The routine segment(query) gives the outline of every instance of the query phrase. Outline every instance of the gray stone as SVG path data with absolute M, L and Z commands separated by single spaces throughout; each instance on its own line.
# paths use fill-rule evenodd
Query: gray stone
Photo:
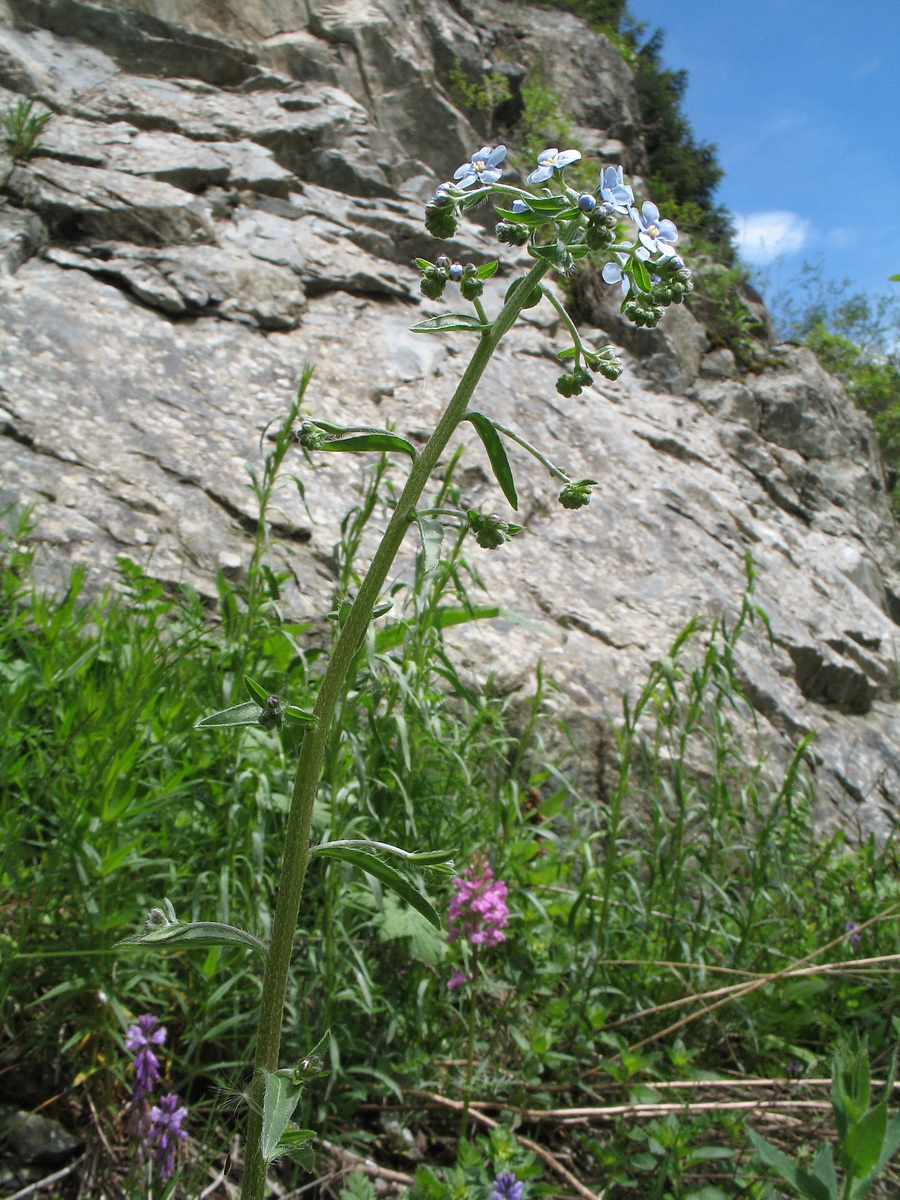
M 167 184 L 117 171 L 79 166 L 50 159 L 37 158 L 26 164 L 18 163 L 7 181 L 6 190 L 13 199 L 36 213 L 52 228 L 66 238 L 109 237 L 144 244 L 208 241 L 213 235 L 205 206 L 198 198 Z
M 7 204 L 0 204 L 0 273 L 11 275 L 45 243 L 47 235 L 46 229 L 41 220 L 33 213 L 12 208 Z
M 6 1105 L 0 1105 L 0 1139 L 17 1159 L 46 1166 L 60 1166 L 74 1156 L 84 1145 L 82 1139 L 71 1133 L 57 1121 L 40 1114 L 35 1114 Z
M 338 0 L 308 8 L 294 0 L 240 0 L 228 6 L 146 0 L 136 9 L 84 0 L 14 0 L 19 25 L 0 17 L 1 104 L 33 90 L 57 112 L 33 161 L 0 169 L 0 255 L 11 275 L 0 275 L 0 503 L 34 507 L 37 580 L 57 588 L 80 561 L 95 592 L 116 578 L 116 558 L 125 553 L 169 585 L 189 584 L 215 603 L 218 571 L 241 572 L 257 517 L 245 465 L 259 462 L 258 433 L 289 407 L 304 361 L 317 363 L 307 402 L 314 414 L 340 422 L 393 426 L 419 444 L 433 427 L 473 350 L 469 334 L 415 335 L 408 326 L 459 303 L 454 291 L 438 304 L 421 300 L 414 257 L 502 262 L 483 299 L 492 313 L 529 255 L 496 245 L 487 209 L 441 244 L 423 230 L 421 201 L 486 138 L 459 109 L 450 76 L 457 59 L 472 78 L 502 68 L 512 93 L 501 115 L 515 121 L 525 71 L 539 64 L 593 158 L 646 172 L 633 78 L 612 45 L 569 14 L 507 4 Z M 600 797 L 622 699 L 696 613 L 711 619 L 740 603 L 748 550 L 759 570 L 756 598 L 770 618 L 774 646 L 758 626 L 740 642 L 737 667 L 750 708 L 736 716 L 750 753 L 765 749 L 774 772 L 811 732 L 821 825 L 886 834 L 900 798 L 898 663 L 900 547 L 872 426 L 806 350 L 770 346 L 766 312 L 745 293 L 760 330 L 758 370 L 741 373 L 703 306 L 671 308 L 656 331 L 636 330 L 621 320 L 618 291 L 585 274 L 572 283 L 585 338 L 619 347 L 627 372 L 564 400 L 553 387 L 570 336 L 549 304 L 527 311 L 486 368 L 477 406 L 530 439 L 574 476 L 598 479 L 590 507 L 566 513 L 545 470 L 512 444 L 520 510 L 508 510 L 474 429 L 460 431 L 467 450 L 457 475 L 463 503 L 518 521 L 524 532 L 498 553 L 470 551 L 492 597 L 514 615 L 454 630 L 450 650 L 471 683 L 527 694 L 538 661 L 560 689 L 548 703 L 567 722 Z M 284 611 L 315 622 L 332 600 L 331 550 L 360 476 L 360 464 L 336 454 L 310 468 L 298 453 L 288 466 L 304 480 L 308 513 L 292 484 L 279 491 L 273 568 L 286 571 Z M 396 568 L 407 579 L 415 545 L 411 535 Z

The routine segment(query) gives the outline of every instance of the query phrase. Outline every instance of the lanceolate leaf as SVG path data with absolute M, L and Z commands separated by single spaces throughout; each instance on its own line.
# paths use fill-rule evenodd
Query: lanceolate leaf
M 156 927 L 145 933 L 128 937 L 118 942 L 117 946 L 157 946 L 162 945 L 179 947 L 184 946 L 205 947 L 219 945 L 238 945 L 266 953 L 266 944 L 250 932 L 226 924 L 215 922 L 191 922 L 175 921 Z
M 639 289 L 644 292 L 649 292 L 651 289 L 651 282 L 649 274 L 645 265 L 642 260 L 635 258 L 632 261 L 632 275 L 634 282 Z
M 423 548 L 424 568 L 426 573 L 434 569 L 439 565 L 444 533 L 444 529 L 438 520 L 416 514 L 416 519 L 420 534 Z
M 480 265 L 476 271 L 476 278 L 485 279 L 492 277 L 498 269 L 499 264 L 496 260 Z
M 411 327 L 411 332 L 444 332 L 460 330 L 482 332 L 491 326 L 484 324 L 479 318 L 469 314 L 447 313 L 417 323 Z
M 412 458 L 416 458 L 416 449 L 408 440 L 397 434 L 385 430 L 360 434 L 355 434 L 326 441 L 319 449 L 323 451 L 336 452 L 397 451 L 409 454 Z
M 485 415 L 476 411 L 469 411 L 465 418 L 473 424 L 486 450 L 496 479 L 513 510 L 517 510 L 517 495 L 513 476 L 504 445 L 492 421 Z
M 252 696 L 255 696 L 262 707 L 266 704 L 269 693 L 259 684 L 246 675 L 244 677 L 245 685 Z
M 748 1128 L 746 1134 L 762 1160 L 777 1171 L 781 1178 L 790 1184 L 808 1200 L 836 1200 L 825 1181 L 809 1173 L 799 1166 L 796 1162 L 752 1130 Z
M 339 844 L 325 843 L 314 848 L 311 852 L 315 855 L 333 858 L 355 866 L 374 877 L 395 892 L 437 929 L 441 929 L 441 919 L 429 901 L 401 874 L 375 854 L 363 849 Z
M 268 1164 L 285 1152 L 279 1148 L 300 1098 L 303 1089 L 302 1084 L 296 1084 L 292 1081 L 290 1072 L 285 1073 L 264 1071 L 265 1081 L 262 1128 L 262 1158 Z
M 203 728 L 253 725 L 257 725 L 264 708 L 258 703 L 251 701 L 219 711 L 201 719 L 196 723 L 195 728 Z

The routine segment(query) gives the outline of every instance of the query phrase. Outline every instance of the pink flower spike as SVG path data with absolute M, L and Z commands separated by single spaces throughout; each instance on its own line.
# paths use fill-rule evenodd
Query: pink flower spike
M 458 987 L 462 986 L 468 983 L 468 978 L 465 973 L 458 969 L 454 969 L 451 973 L 446 985 L 448 991 L 451 991 Z
M 448 943 L 452 943 L 460 937 L 466 937 L 472 945 L 494 946 L 505 940 L 503 930 L 508 923 L 507 886 L 503 881 L 494 880 L 491 868 L 485 868 L 480 876 L 470 867 L 452 881 L 457 890 L 450 902 L 448 914 Z

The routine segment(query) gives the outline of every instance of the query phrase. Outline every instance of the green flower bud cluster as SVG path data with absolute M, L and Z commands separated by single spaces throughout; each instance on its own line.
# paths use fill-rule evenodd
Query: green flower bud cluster
M 559 394 L 566 397 L 572 397 L 580 394 L 584 387 L 593 384 L 593 377 L 580 366 L 576 366 L 571 374 L 564 373 L 557 379 L 555 387 Z
M 301 424 L 300 428 L 295 434 L 295 441 L 305 450 L 320 450 L 329 439 L 329 435 L 312 421 L 304 420 Z
M 656 326 L 664 313 L 664 307 L 656 301 L 653 293 L 635 292 L 627 297 L 622 306 L 622 312 L 635 326 L 651 328 Z
M 497 514 L 484 515 L 475 510 L 468 510 L 469 527 L 474 534 L 478 545 L 487 549 L 495 549 L 501 546 L 522 530 L 522 526 L 505 522 Z
M 261 710 L 258 722 L 261 727 L 267 730 L 280 729 L 283 723 L 284 711 L 284 706 L 280 698 L 276 695 L 269 695 L 266 700 L 265 707 Z
M 458 218 L 456 202 L 452 196 L 439 187 L 434 197 L 425 210 L 425 223 L 428 230 L 434 237 L 445 239 L 455 236 L 458 226 Z
M 578 481 L 571 481 L 565 485 L 558 498 L 561 505 L 566 509 L 573 510 L 590 504 L 591 488 L 599 482 L 592 479 L 583 479 Z
M 584 351 L 585 365 L 598 372 L 607 380 L 614 381 L 620 376 L 623 370 L 623 366 L 610 345 L 596 352 Z
M 501 243 L 517 246 L 525 245 L 528 241 L 531 233 L 530 228 L 525 225 L 501 220 L 496 227 L 496 236 Z
M 682 303 L 685 296 L 693 291 L 693 285 L 691 273 L 678 258 L 662 259 L 654 265 L 654 273 L 659 277 L 658 282 L 654 283 L 651 293 L 655 301 L 663 306 Z
M 585 242 L 591 251 L 600 251 L 607 250 L 615 242 L 617 234 L 617 220 L 614 212 L 604 211 L 609 206 L 602 205 L 594 209 L 589 218 L 585 232 Z
M 424 274 L 419 287 L 427 298 L 436 300 L 441 297 L 448 281 L 457 282 L 464 298 L 471 301 L 481 296 L 484 286 L 484 277 L 474 265 L 469 264 L 464 267 L 459 262 L 452 262 L 448 256 L 441 254 L 433 264 L 419 258 L 417 262 Z

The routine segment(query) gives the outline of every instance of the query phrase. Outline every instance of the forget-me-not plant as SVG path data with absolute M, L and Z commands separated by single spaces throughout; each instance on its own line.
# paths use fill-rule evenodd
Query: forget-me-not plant
M 311 1131 L 298 1128 L 292 1119 L 306 1085 L 323 1071 L 329 1032 L 293 1066 L 281 1066 L 280 1053 L 284 1007 L 307 870 L 312 857 L 332 858 L 368 873 L 440 928 L 440 916 L 410 871 L 443 869 L 452 874 L 450 851 L 404 848 L 364 839 L 311 843 L 312 817 L 331 725 L 342 697 L 351 684 L 369 623 L 392 608 L 384 594 L 393 562 L 412 527 L 418 531 L 426 574 L 439 564 L 446 527 L 471 534 L 480 547 L 499 552 L 523 527 L 495 513 L 430 507 L 423 495 L 451 440 L 466 423 L 480 439 L 501 492 L 513 513 L 519 508 L 516 481 L 507 448 L 511 444 L 531 455 L 552 479 L 561 506 L 573 512 L 589 504 L 596 479 L 575 479 L 522 433 L 472 405 L 477 385 L 499 344 L 524 310 L 545 302 L 553 307 L 571 343 L 557 353 L 563 367 L 554 387 L 561 396 L 574 397 L 593 384 L 593 372 L 614 380 L 623 369 L 612 347 L 587 344 L 558 294 L 544 282 L 553 272 L 565 278 L 592 259 L 608 283 L 622 286 L 622 313 L 637 325 L 654 326 L 668 305 L 681 302 L 692 289 L 690 273 L 673 249 L 678 231 L 647 201 L 638 213 L 620 167 L 604 166 L 593 193 L 567 185 L 564 168 L 581 157 L 577 150 L 543 150 L 524 187 L 502 180 L 506 146 L 483 146 L 436 190 L 425 210 L 425 225 L 435 239 L 452 239 L 464 214 L 490 200 L 495 205 L 497 242 L 520 250 L 514 261 L 462 262 L 440 251 L 433 260 L 417 259 L 423 297 L 435 303 L 449 291 L 453 307 L 413 324 L 412 331 L 428 336 L 460 331 L 473 339 L 472 355 L 426 444 L 418 446 L 390 429 L 338 423 L 329 415 L 307 418 L 293 431 L 313 370 L 305 368 L 296 400 L 276 439 L 276 467 L 293 443 L 308 457 L 320 453 L 389 453 L 408 468 L 404 485 L 392 493 L 392 514 L 355 596 L 339 611 L 339 631 L 320 682 L 314 710 L 308 713 L 269 693 L 257 680 L 245 679 L 250 700 L 197 722 L 201 728 L 254 725 L 276 732 L 286 718 L 304 726 L 284 835 L 284 852 L 269 940 L 219 922 L 179 920 L 169 899 L 152 911 L 143 934 L 125 940 L 130 944 L 180 946 L 238 945 L 261 956 L 263 970 L 241 1200 L 264 1200 L 267 1165 L 287 1153 L 312 1170 Z M 486 303 L 485 283 L 500 272 L 512 274 L 499 305 Z M 176 1109 L 172 1110 L 165 1152 L 174 1146 Z M 520 1185 L 505 1179 L 499 1190 L 514 1196 Z M 500 904 L 488 933 L 500 937 Z M 318 914 L 304 913 L 303 925 L 314 929 Z

